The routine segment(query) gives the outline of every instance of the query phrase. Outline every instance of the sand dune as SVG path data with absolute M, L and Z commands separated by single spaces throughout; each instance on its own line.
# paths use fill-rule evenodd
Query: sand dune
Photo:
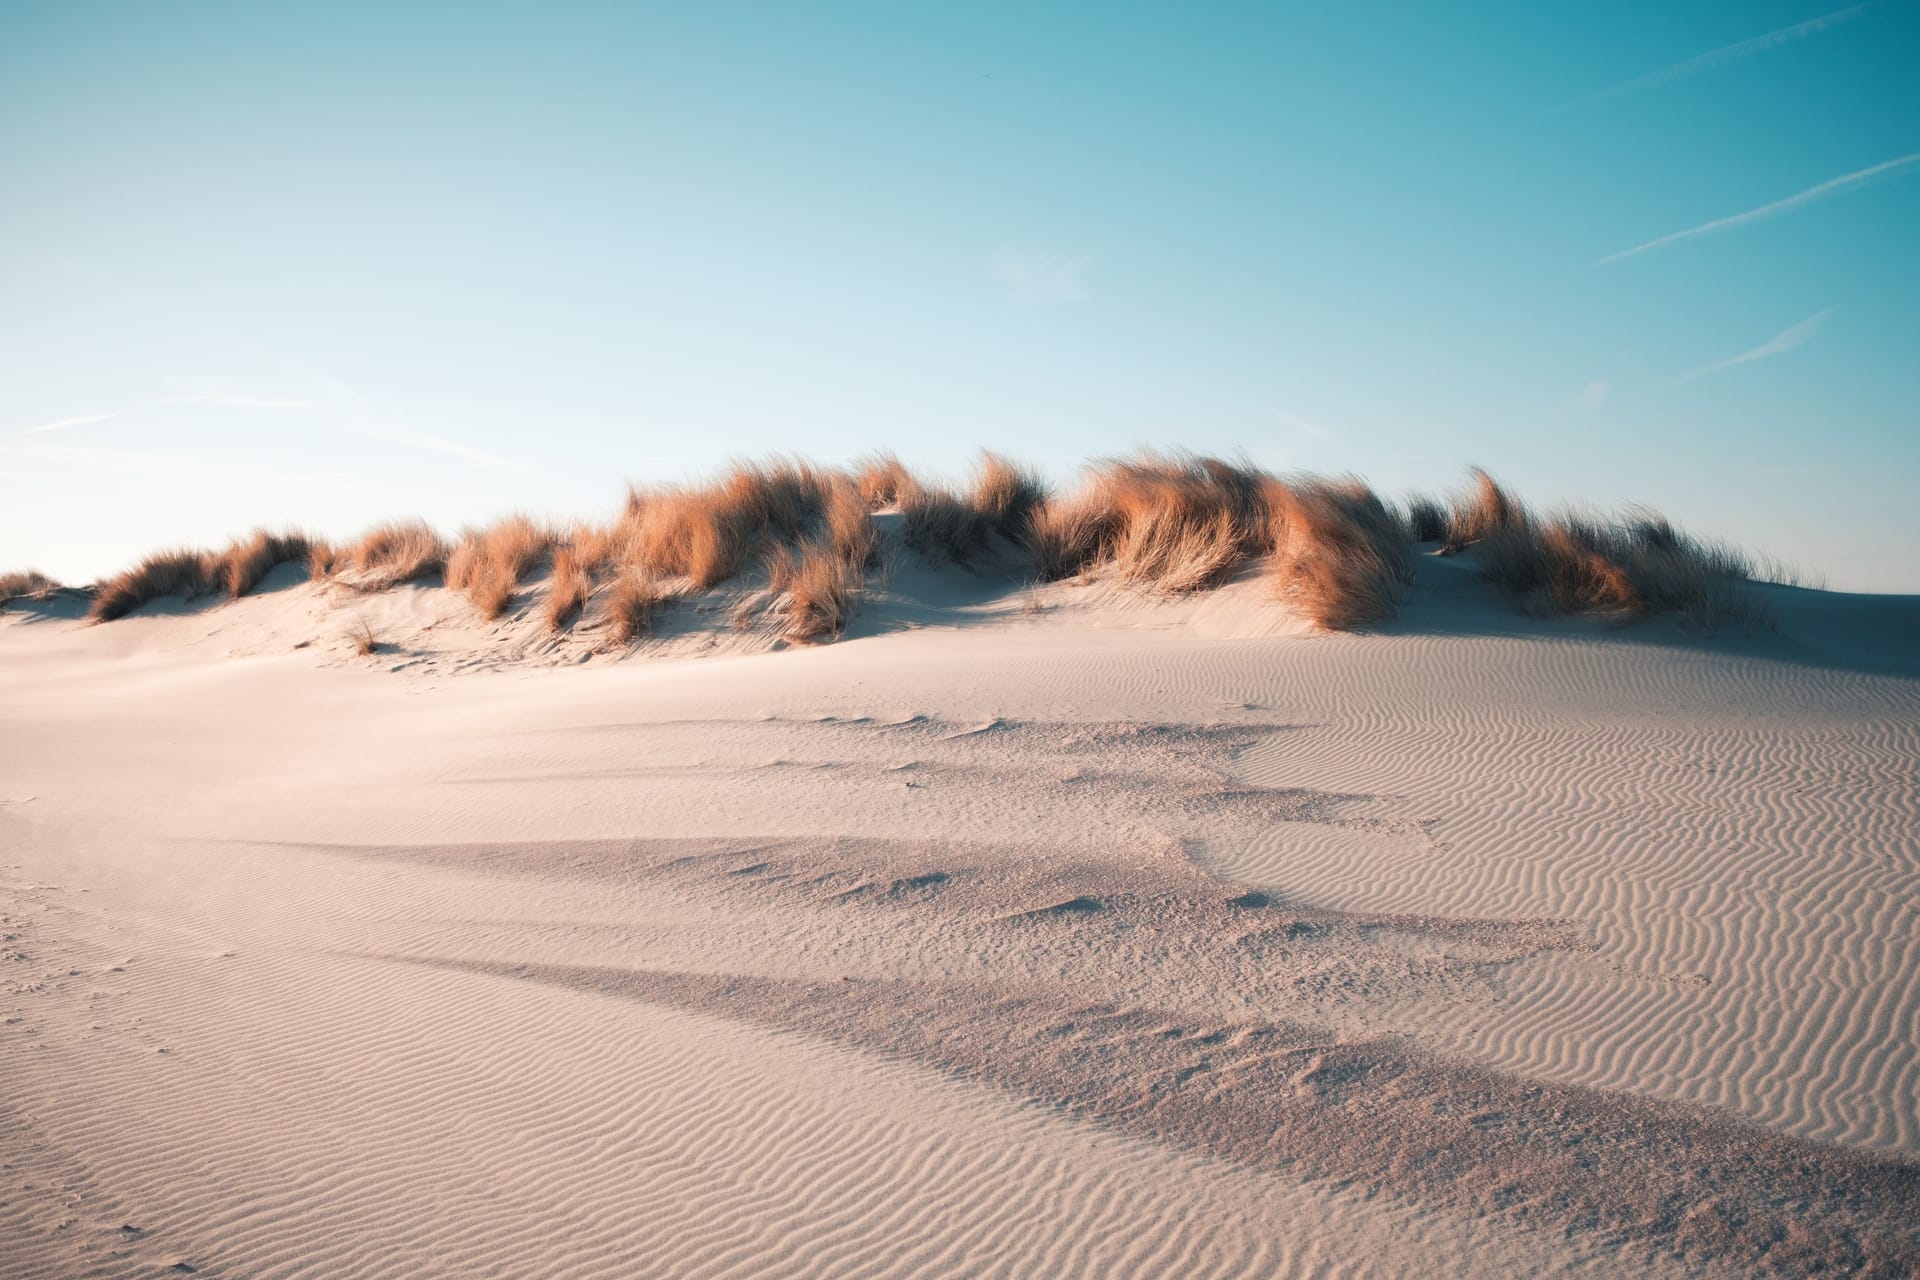
M 957 571 L 909 567 L 834 647 L 768 653 L 772 638 L 691 626 L 622 661 L 537 636 L 532 606 L 480 628 L 428 586 L 368 598 L 394 649 L 356 658 L 324 593 L 291 581 L 209 612 L 159 607 L 92 629 L 50 607 L 0 619 L 0 933 L 5 934 L 0 1272 L 9 1275 L 565 1275 L 1110 1275 L 1907 1274 L 1920 1264 L 1920 1041 L 1920 658 L 1908 644 L 1920 602 L 1773 590 L 1779 629 L 1713 635 L 1537 622 L 1497 606 L 1456 562 L 1428 559 L 1396 622 L 1368 635 L 1308 636 L 1235 588 L 1171 603 L 1063 583 L 1023 597 Z

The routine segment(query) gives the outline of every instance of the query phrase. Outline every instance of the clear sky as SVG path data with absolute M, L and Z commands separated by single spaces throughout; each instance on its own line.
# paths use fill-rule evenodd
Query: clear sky
M 1820 570 L 1836 588 L 1920 591 L 1920 7 L 1911 3 L 1231 4 L 226 4 L 9 0 L 0 18 L 0 563 L 84 581 L 164 544 L 215 541 L 265 521 L 346 533 L 378 517 L 421 514 L 448 527 L 518 508 L 557 516 L 611 511 L 626 479 L 676 479 L 772 449 L 838 461 L 884 445 L 928 469 L 957 471 L 984 445 L 1062 473 L 1082 459 L 1151 444 L 1245 453 L 1271 467 L 1360 472 L 1388 492 L 1452 486 L 1477 461 L 1534 501 L 1649 502 L 1690 526 Z

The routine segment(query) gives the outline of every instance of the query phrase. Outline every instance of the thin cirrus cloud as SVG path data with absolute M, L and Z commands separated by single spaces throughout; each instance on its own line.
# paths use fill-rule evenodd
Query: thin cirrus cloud
M 1781 331 L 1760 345 L 1732 357 L 1691 370 L 1670 379 L 1670 385 L 1679 385 L 1745 364 L 1767 359 L 1786 353 L 1806 343 L 1818 334 L 1834 313 L 1831 307 L 1823 309 L 1806 319 Z
M 1881 177 L 1904 171 L 1920 163 L 1920 151 L 1890 160 L 1828 180 L 1793 195 L 1744 212 L 1713 220 L 1657 238 L 1598 259 L 1594 265 L 1600 267 L 1628 259 L 1683 241 L 1722 232 L 1793 212 L 1807 205 L 1847 192 Z
M 1858 17 L 1871 6 L 1867 3 L 1861 3 L 1710 51 L 1610 87 L 1576 98 L 1555 109 L 1562 110 L 1635 93 L 1686 78 L 1717 67 L 1792 43 Z
M 105 412 L 64 418 L 21 429 L 18 435 L 35 435 L 63 431 L 110 421 L 156 408 L 185 405 L 196 405 L 248 410 L 275 410 L 306 409 L 315 407 L 314 402 L 291 398 L 242 396 L 217 393 L 197 393 L 163 397 L 137 405 Z

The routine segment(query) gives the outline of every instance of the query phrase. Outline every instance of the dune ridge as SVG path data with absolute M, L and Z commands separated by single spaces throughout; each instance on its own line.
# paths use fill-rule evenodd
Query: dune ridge
M 1625 628 L 1515 614 L 1465 554 L 1414 554 L 1396 618 L 1354 635 L 1312 633 L 1273 605 L 1255 564 L 1211 591 L 1160 597 L 1111 580 L 1011 589 L 987 544 L 966 567 L 913 551 L 834 644 L 769 654 L 766 633 L 729 625 L 729 596 L 664 608 L 638 654 L 706 660 L 613 661 L 550 630 L 537 585 L 492 622 L 440 586 L 358 591 L 282 568 L 218 611 L 150 606 L 111 626 L 88 625 L 70 597 L 23 603 L 0 618 L 0 1071 L 0 1274 L 285 1276 L 524 1271 L 561 1275 L 1606 1275 L 1903 1274 L 1917 1265 L 1913 905 L 1920 897 L 1920 671 L 1906 645 L 1920 602 L 1760 587 L 1780 627 L 1702 633 L 1667 619 Z M 381 630 L 382 651 L 363 658 L 327 636 L 342 611 Z

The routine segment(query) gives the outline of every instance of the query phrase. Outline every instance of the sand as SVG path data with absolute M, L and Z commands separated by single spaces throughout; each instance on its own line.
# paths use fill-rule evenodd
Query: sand
M 909 567 L 841 643 L 797 650 L 693 613 L 623 660 L 543 633 L 532 607 L 487 626 L 437 587 L 343 601 L 281 572 L 262 595 L 208 609 L 167 601 L 108 626 L 85 627 L 58 601 L 0 618 L 0 1276 L 746 1276 L 1911 1274 L 1920 1263 L 1920 628 L 1920 600 L 1766 589 L 1775 624 L 1700 637 L 1663 621 L 1622 628 L 1529 620 L 1491 597 L 1459 562 L 1427 560 L 1399 620 L 1372 635 L 1312 636 L 1246 583 L 1175 603 L 1067 584 L 1028 594 L 958 572 Z M 384 640 L 373 657 L 352 654 L 345 623 L 366 615 Z

